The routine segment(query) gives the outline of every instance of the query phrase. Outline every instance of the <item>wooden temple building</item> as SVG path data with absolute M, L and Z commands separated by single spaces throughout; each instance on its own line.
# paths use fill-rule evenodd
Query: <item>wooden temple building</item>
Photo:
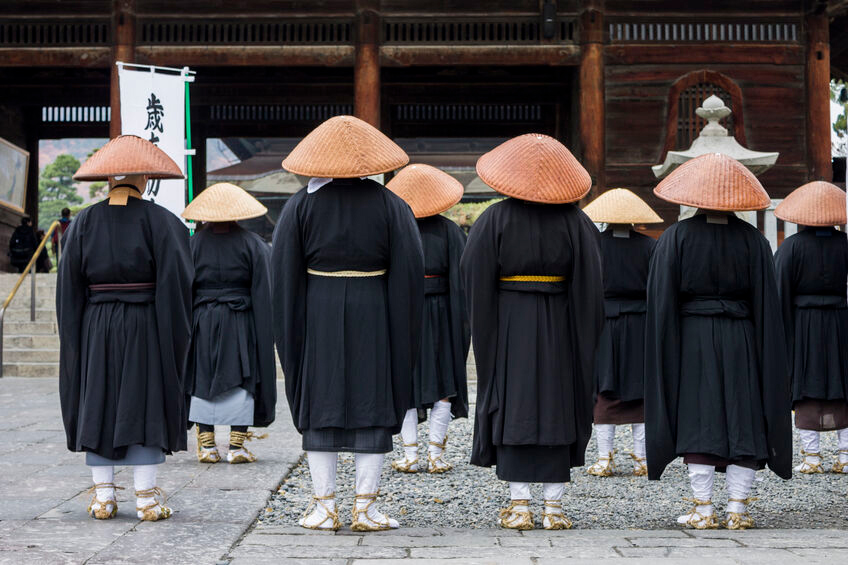
M 635 189 L 672 222 L 679 211 L 651 197 L 656 181 L 650 167 L 663 161 L 667 151 L 687 148 L 704 123 L 693 112 L 708 95 L 718 94 L 734 112 L 726 125 L 749 149 L 780 152 L 777 164 L 760 178 L 776 199 L 808 180 L 832 178 L 829 91 L 830 77 L 848 79 L 848 2 L 827 0 L 179 0 L 3 0 L 0 7 L 0 136 L 38 156 L 39 139 L 105 137 L 121 132 L 115 61 L 191 68 L 198 73 L 190 92 L 196 192 L 207 186 L 206 139 L 223 139 L 241 162 L 231 176 L 246 179 L 278 168 L 283 150 L 322 120 L 339 113 L 354 113 L 400 141 L 416 162 L 427 162 L 462 174 L 470 195 L 475 189 L 473 165 L 480 154 L 510 136 L 533 131 L 553 135 L 573 150 L 593 176 L 596 192 L 619 186 Z M 38 217 L 38 162 L 31 158 L 25 211 Z M 0 247 L 19 218 L 5 207 L 0 213 Z

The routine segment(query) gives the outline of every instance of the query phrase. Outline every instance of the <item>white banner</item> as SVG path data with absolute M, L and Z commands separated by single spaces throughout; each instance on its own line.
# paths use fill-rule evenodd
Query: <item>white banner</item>
M 124 66 L 120 61 L 118 65 L 120 90 L 122 134 L 136 135 L 155 143 L 177 163 L 184 175 L 186 174 L 185 119 L 185 83 L 194 79 L 188 75 L 188 69 L 178 70 L 179 74 L 157 71 L 156 67 L 137 67 L 133 65 Z M 149 181 L 143 197 L 164 207 L 179 217 L 186 205 L 186 180 L 176 179 L 161 180 L 157 179 Z

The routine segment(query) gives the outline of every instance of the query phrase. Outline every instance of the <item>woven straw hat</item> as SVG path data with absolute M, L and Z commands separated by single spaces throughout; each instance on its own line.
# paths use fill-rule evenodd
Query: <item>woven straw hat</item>
M 242 220 L 258 217 L 267 213 L 267 208 L 239 186 L 228 183 L 218 183 L 204 189 L 185 209 L 181 214 L 184 219 L 208 222 L 224 222 Z
M 659 223 L 663 222 L 662 218 L 643 200 L 631 191 L 623 188 L 616 188 L 605 192 L 586 206 L 583 210 L 593 222 L 615 224 L 638 224 Z
M 653 191 L 657 196 L 669 202 L 710 210 L 725 211 L 749 211 L 766 209 L 770 204 L 770 198 L 754 174 L 735 159 L 719 153 L 709 153 L 683 163 L 657 185 Z
M 311 177 L 332 178 L 357 178 L 389 172 L 408 164 L 409 157 L 402 149 L 380 131 L 369 124 L 352 116 L 342 115 L 331 118 L 320 125 L 307 135 L 282 162 L 283 168 L 295 174 Z
M 822 181 L 814 181 L 801 186 L 788 195 L 774 210 L 775 216 L 785 221 L 807 226 L 830 226 L 846 224 L 846 193 L 838 187 L 830 183 Z
M 460 201 L 464 192 L 464 187 L 457 179 L 435 167 L 424 164 L 412 164 L 401 170 L 385 187 L 399 196 L 409 204 L 416 218 L 421 218 L 440 214 Z
M 579 200 L 590 190 L 592 182 L 589 174 L 563 144 L 551 137 L 541 134 L 526 134 L 508 140 L 479 158 L 476 165 L 477 174 L 487 185 L 502 194 L 523 200 L 542 203 L 567 203 Z
M 155 179 L 180 179 L 185 178 L 178 165 L 163 151 L 151 142 L 134 135 L 121 135 L 111 140 L 105 145 L 94 153 L 79 169 L 73 178 L 80 181 L 91 181 L 106 180 L 110 177 L 133 175 L 143 175 Z

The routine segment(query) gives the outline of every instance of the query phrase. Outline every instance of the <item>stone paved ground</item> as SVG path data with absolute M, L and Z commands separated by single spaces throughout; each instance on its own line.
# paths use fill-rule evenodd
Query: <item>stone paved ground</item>
M 248 444 L 261 460 L 253 465 L 200 465 L 195 458 L 193 433 L 189 438 L 189 451 L 170 457 L 160 471 L 159 484 L 167 493 L 175 515 L 166 522 L 145 523 L 136 519 L 131 468 L 122 469 L 116 473 L 116 483 L 127 489 L 118 492 L 119 514 L 114 520 L 96 521 L 85 513 L 91 495 L 85 493 L 92 481 L 82 455 L 67 452 L 60 415 L 57 378 L 0 378 L 0 555 L 0 563 L 75 563 L 100 564 L 125 562 L 166 563 L 215 563 L 248 529 L 284 476 L 300 458 L 300 436 L 292 429 L 286 403 L 280 402 L 277 421 L 270 429 L 270 438 Z M 227 436 L 222 432 L 218 438 L 221 448 Z
M 522 533 L 490 528 L 442 528 L 437 514 L 425 527 L 408 527 L 397 531 L 363 535 L 344 530 L 334 534 L 305 531 L 293 525 L 275 525 L 255 521 L 256 516 L 267 516 L 268 498 L 301 457 L 299 436 L 292 428 L 284 401 L 279 403 L 278 420 L 271 429 L 271 438 L 251 445 L 261 459 L 257 465 L 197 465 L 192 451 L 171 457 L 161 473 L 160 485 L 168 492 L 176 515 L 164 523 L 143 523 L 135 518 L 131 497 L 131 469 L 123 469 L 115 476 L 119 485 L 130 488 L 119 493 L 120 514 L 112 521 L 96 521 L 86 516 L 90 476 L 80 456 L 66 451 L 59 410 L 56 378 L 0 378 L 0 518 L 0 564 L 13 563 L 173 563 L 246 565 L 251 564 L 305 564 L 388 565 L 397 560 L 424 565 L 471 563 L 596 563 L 604 559 L 621 560 L 625 565 L 689 563 L 848 563 L 848 531 L 841 529 L 763 529 L 744 532 L 685 532 L 680 530 L 582 529 L 560 532 L 535 531 Z M 842 495 L 828 522 L 837 514 L 848 515 L 844 486 L 837 486 Z M 808 518 L 810 527 L 822 526 L 814 515 Z M 653 511 L 646 507 L 643 511 L 648 519 Z M 798 482 L 799 491 L 807 490 Z

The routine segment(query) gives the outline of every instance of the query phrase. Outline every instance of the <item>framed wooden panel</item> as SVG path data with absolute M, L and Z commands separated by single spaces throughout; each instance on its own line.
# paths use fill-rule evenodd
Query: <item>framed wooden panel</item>
M 30 153 L 0 137 L 0 205 L 23 214 L 27 188 L 27 176 Z

